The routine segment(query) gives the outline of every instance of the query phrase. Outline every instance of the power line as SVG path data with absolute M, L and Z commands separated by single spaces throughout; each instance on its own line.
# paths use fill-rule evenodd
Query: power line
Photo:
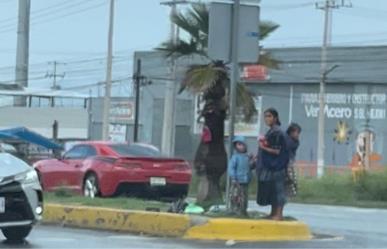
M 49 18 L 43 18 L 48 16 L 44 15 L 46 16 L 41 16 L 44 17 L 40 20 L 32 20 L 31 25 L 32 23 L 31 28 L 35 25 L 42 23 L 45 23 L 53 21 L 70 16 L 85 12 L 98 8 L 106 4 L 105 2 L 94 5 L 91 5 L 86 8 L 83 8 L 79 10 L 67 13 Z M 5 33 L 12 31 L 14 31 L 14 25 L 7 25 L 9 26 L 0 27 L 0 34 Z
M 70 2 L 65 2 L 63 3 L 52 5 L 48 7 L 42 8 L 35 11 L 32 11 L 31 13 L 32 17 L 34 14 L 43 13 L 47 11 L 48 10 L 50 10 L 50 12 L 55 13 L 56 10 L 54 9 L 59 9 L 59 10 L 64 6 L 68 7 L 77 6 L 81 5 L 83 3 L 77 3 L 75 4 Z M 5 26 L 10 26 L 8 25 L 3 25 L 6 23 L 13 23 L 12 25 L 16 26 L 17 20 L 17 18 L 15 17 L 11 17 L 4 19 L 0 20 L 0 22 L 2 25 L 0 28 L 4 27 Z M 70 6 L 65 6 L 70 3 L 72 4 Z M 87 0 L 90 1 L 92 0 Z
M 106 81 L 97 81 L 99 82 L 88 84 L 82 85 L 70 87 L 62 88 L 64 90 L 71 90 L 84 89 L 92 87 L 101 86 L 105 85 L 106 83 Z M 113 78 L 112 83 L 119 83 L 125 81 L 127 81 L 131 79 L 131 77 L 126 76 L 126 77 L 114 79 Z
M 262 5 L 262 9 L 271 11 L 274 10 L 276 11 L 297 9 L 307 7 L 313 6 L 315 3 L 311 1 L 307 1 L 309 2 L 294 4 L 290 4 L 272 5 Z
M 62 60 L 58 60 L 58 62 L 68 64 L 77 65 L 90 63 L 95 62 L 105 62 L 106 58 L 107 57 L 98 57 L 94 58 L 86 59 Z M 132 57 L 130 56 L 114 56 L 113 59 L 117 61 L 118 60 L 124 60 L 128 59 L 128 61 L 132 61 Z M 29 66 L 30 68 L 33 67 L 45 65 L 47 65 L 47 61 L 43 61 L 45 62 L 41 62 L 30 64 Z M 6 66 L 4 67 L 0 67 L 0 71 L 3 70 L 10 69 L 14 70 L 15 66 Z

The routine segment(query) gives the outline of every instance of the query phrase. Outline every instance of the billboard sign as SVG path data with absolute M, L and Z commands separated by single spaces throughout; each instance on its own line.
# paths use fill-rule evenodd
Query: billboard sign
M 233 3 L 228 3 L 212 2 L 210 7 L 208 53 L 209 57 L 216 60 L 231 61 L 232 20 L 233 14 Z M 256 63 L 259 58 L 259 23 L 260 7 L 255 5 L 241 4 L 240 7 L 240 14 L 238 38 L 238 63 Z
M 134 103 L 132 101 L 126 100 L 128 101 L 113 101 L 111 102 L 110 111 L 110 121 L 113 123 L 129 123 L 134 121 L 134 117 L 135 107 Z

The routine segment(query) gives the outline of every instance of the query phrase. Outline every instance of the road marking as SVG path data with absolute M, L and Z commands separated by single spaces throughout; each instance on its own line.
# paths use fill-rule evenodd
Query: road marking
M 140 240 L 138 239 L 145 240 L 155 240 L 159 238 L 147 237 L 140 237 L 132 235 L 114 235 L 106 237 L 109 239 L 127 240 L 134 240 L 132 239 Z
M 69 242 L 76 241 L 76 239 L 70 238 L 58 238 L 48 237 L 46 238 L 39 238 L 39 241 L 54 242 Z
M 328 241 L 341 241 L 345 239 L 343 236 L 329 236 L 331 237 L 323 238 L 313 238 L 312 241 L 319 241 L 323 242 Z

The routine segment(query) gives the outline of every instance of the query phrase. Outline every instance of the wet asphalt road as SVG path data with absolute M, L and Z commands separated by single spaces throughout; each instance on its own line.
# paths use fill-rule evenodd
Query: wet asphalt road
M 311 241 L 303 242 L 275 242 L 253 243 L 238 243 L 232 246 L 226 246 L 224 242 L 204 242 L 165 238 L 158 238 L 100 231 L 96 231 L 49 226 L 37 226 L 28 238 L 24 243 L 12 244 L 5 241 L 3 237 L 0 237 L 0 248 L 110 248 L 387 248 L 387 210 L 371 209 L 366 209 L 312 205 L 291 204 L 287 206 L 286 215 L 294 216 L 308 223 L 314 232 L 319 234 L 332 235 L 327 237 L 323 236 Z M 256 209 L 255 203 L 251 203 L 251 208 Z M 261 211 L 266 211 L 267 209 L 258 208 Z

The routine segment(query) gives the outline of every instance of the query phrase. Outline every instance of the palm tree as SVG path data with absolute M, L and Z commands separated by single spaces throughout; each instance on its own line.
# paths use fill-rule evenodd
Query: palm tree
M 187 90 L 197 94 L 201 94 L 204 108 L 200 111 L 200 116 L 204 121 L 204 126 L 211 136 L 211 141 L 202 141 L 197 150 L 194 163 L 194 167 L 199 179 L 197 202 L 203 204 L 212 204 L 221 202 L 222 195 L 219 182 L 227 167 L 227 156 L 224 144 L 224 122 L 227 116 L 228 104 L 227 97 L 230 83 L 227 65 L 222 61 L 213 60 L 207 56 L 209 25 L 209 9 L 207 4 L 203 3 L 195 3 L 185 12 L 179 12 L 172 16 L 172 22 L 189 35 L 186 39 L 180 38 L 178 42 L 174 43 L 170 41 L 165 42 L 157 49 L 165 52 L 165 56 L 177 58 L 187 56 L 198 56 L 205 59 L 208 63 L 197 65 L 191 65 L 186 72 L 183 80 L 181 84 L 180 92 Z M 238 83 L 237 88 L 237 106 L 242 109 L 245 119 L 249 120 L 256 112 L 253 96 L 249 90 L 244 84 Z M 265 21 L 260 23 L 261 40 L 267 37 L 275 30 L 280 26 L 274 23 Z M 278 68 L 279 62 L 271 57 L 269 53 L 261 53 L 258 63 L 262 64 L 271 68 Z

